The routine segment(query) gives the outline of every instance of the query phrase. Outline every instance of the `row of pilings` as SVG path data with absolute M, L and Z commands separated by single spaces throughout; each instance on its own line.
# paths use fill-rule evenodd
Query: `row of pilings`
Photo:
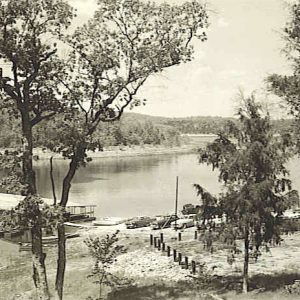
M 189 256 L 183 256 L 183 254 L 175 249 L 176 248 L 171 248 L 164 240 L 164 236 L 162 232 L 158 237 L 153 235 L 154 234 L 150 234 L 150 245 L 163 253 L 166 253 L 168 257 L 173 257 L 174 262 L 179 263 L 179 265 L 184 267 L 184 268 L 188 270 L 190 269 L 192 273 L 192 274 L 196 274 L 196 262 L 188 257 Z M 182 240 L 182 233 L 178 231 L 178 236 L 177 240 L 180 241 Z M 196 230 L 194 233 L 194 238 L 196 241 L 198 237 L 198 233 Z

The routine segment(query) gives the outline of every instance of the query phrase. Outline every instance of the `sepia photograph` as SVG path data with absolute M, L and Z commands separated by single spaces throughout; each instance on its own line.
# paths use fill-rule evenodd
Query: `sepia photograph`
M 300 0 L 0 0 L 0 300 L 300 300 Z

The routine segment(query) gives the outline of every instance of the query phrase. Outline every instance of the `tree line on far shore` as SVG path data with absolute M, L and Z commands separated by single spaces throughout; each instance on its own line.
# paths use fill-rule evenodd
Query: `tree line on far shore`
M 208 116 L 204 116 L 177 118 L 159 117 L 134 113 L 124 113 L 120 120 L 108 123 L 101 122 L 93 137 L 97 145 L 98 150 L 112 146 L 154 145 L 160 145 L 169 147 L 178 146 L 187 141 L 179 136 L 182 134 L 218 134 L 228 121 L 234 121 L 235 119 L 231 118 Z M 0 148 L 13 148 L 18 147 L 21 143 L 21 129 L 18 122 L 15 118 L 11 118 L 7 112 L 3 109 L 0 119 L 2 125 L 0 129 Z M 35 142 L 36 147 L 46 147 L 50 137 L 54 143 L 57 138 L 55 128 L 55 124 L 60 123 L 61 116 L 59 115 L 52 119 L 44 122 L 36 129 Z M 280 132 L 287 130 L 293 126 L 293 121 L 289 119 L 272 120 L 275 131 Z

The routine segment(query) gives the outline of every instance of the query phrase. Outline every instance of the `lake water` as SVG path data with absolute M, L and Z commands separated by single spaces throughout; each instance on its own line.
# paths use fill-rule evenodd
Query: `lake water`
M 110 158 L 96 158 L 84 168 L 80 168 L 73 181 L 69 200 L 79 203 L 96 204 L 96 216 L 121 216 L 128 217 L 142 215 L 154 215 L 174 212 L 175 197 L 176 176 L 179 176 L 179 209 L 186 203 L 200 204 L 192 184 L 199 183 L 211 193 L 217 193 L 221 190 L 217 178 L 217 172 L 213 172 L 209 166 L 197 164 L 197 154 L 173 154 L 171 155 L 161 155 L 130 157 Z M 41 160 L 36 163 L 38 189 L 43 197 L 51 198 L 52 194 L 49 175 L 49 160 Z M 69 162 L 58 158 L 54 163 L 54 174 L 56 182 L 57 195 L 61 189 L 61 183 Z M 294 188 L 300 190 L 300 159 L 295 159 L 288 165 L 291 172 L 291 178 L 294 183 Z

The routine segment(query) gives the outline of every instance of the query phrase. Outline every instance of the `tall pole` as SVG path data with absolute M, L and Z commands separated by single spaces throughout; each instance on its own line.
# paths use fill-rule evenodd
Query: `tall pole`
M 176 191 L 175 206 L 175 218 L 176 216 L 175 223 L 175 230 L 177 230 L 177 217 L 178 201 L 178 176 L 176 176 Z

